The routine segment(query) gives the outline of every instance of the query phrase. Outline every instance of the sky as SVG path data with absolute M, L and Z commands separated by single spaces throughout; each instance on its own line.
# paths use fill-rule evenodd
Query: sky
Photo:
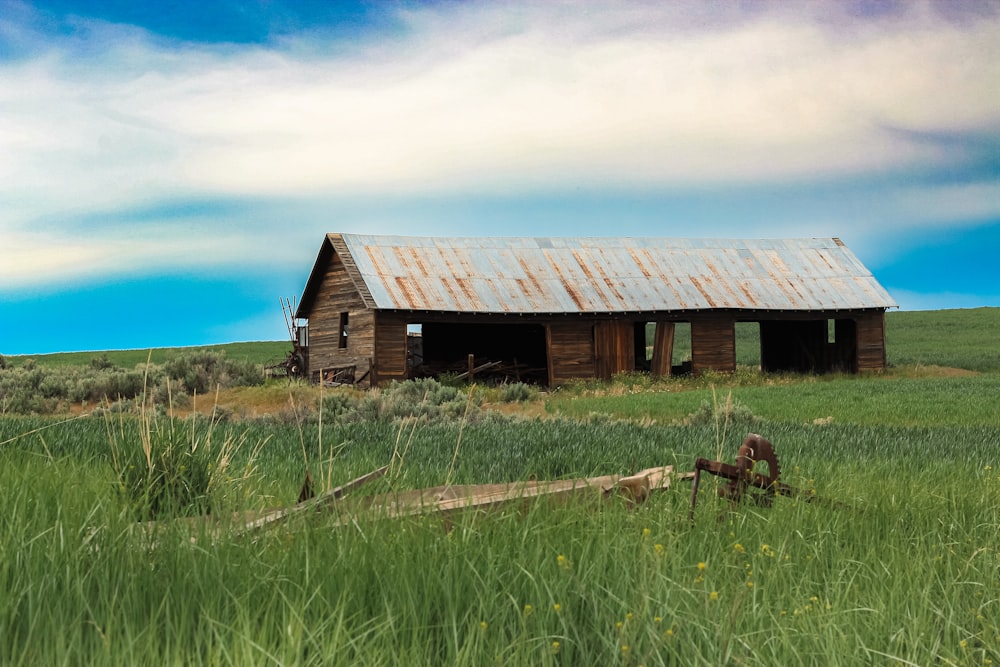
M 0 0 L 0 354 L 151 348 L 288 338 L 280 299 L 300 296 L 326 232 L 431 236 L 840 237 L 906 311 L 1000 305 L 1000 1 L 675 1 L 342 2 L 275 0 L 38 0 Z

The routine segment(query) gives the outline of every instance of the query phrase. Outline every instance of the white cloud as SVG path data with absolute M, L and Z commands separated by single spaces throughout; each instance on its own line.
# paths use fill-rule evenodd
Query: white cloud
M 72 233 L 62 230 L 12 231 L 5 233 L 3 245 L 0 249 L 0 285 L 5 289 L 22 289 L 51 283 L 88 281 L 99 277 L 138 274 L 146 275 L 158 271 L 199 271 L 207 274 L 234 264 L 246 265 L 252 263 L 261 268 L 274 262 L 298 258 L 282 252 L 282 246 L 270 247 L 263 245 L 258 237 L 230 231 L 209 230 L 209 221 L 194 225 L 150 224 L 126 233 L 120 228 Z
M 595 3 L 454 4 L 405 12 L 405 33 L 325 51 L 314 33 L 275 47 L 197 48 L 160 41 L 127 27 L 96 24 L 72 42 L 38 34 L 37 58 L 0 63 L 0 280 L 9 285 L 44 275 L 58 277 L 190 260 L 193 254 L 216 261 L 246 251 L 247 240 L 205 218 L 195 254 L 189 236 L 150 230 L 142 234 L 70 236 L 59 221 L 188 196 L 381 196 L 405 193 L 505 193 L 562 188 L 704 188 L 869 174 L 947 162 L 951 157 L 934 144 L 908 140 L 908 132 L 995 131 L 1000 123 L 1000 19 L 946 22 L 922 5 L 910 4 L 904 16 L 862 20 L 817 16 L 819 6 L 833 14 L 833 3 L 793 11 L 780 4 L 752 16 L 700 5 Z M 960 192 L 913 192 L 878 203 L 870 217 L 853 223 L 862 232 L 871 221 L 922 219 L 921 212 L 958 205 L 979 213 L 997 210 L 997 184 L 984 184 L 971 200 Z

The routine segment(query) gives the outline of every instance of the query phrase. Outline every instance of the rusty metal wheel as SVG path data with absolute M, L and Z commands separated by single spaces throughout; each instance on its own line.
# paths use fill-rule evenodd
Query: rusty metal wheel
M 750 488 L 759 489 L 763 492 L 750 494 L 753 500 L 759 504 L 769 506 L 775 494 L 780 475 L 780 465 L 771 443 L 760 435 L 750 433 L 740 446 L 736 459 L 737 477 L 729 482 L 719 493 L 738 503 Z M 762 462 L 768 466 L 766 475 L 757 466 Z

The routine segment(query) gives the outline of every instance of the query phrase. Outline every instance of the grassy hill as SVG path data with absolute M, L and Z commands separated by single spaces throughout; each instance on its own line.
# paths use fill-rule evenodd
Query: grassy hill
M 287 341 L 261 341 L 257 342 L 243 342 L 206 346 L 167 348 L 56 353 L 51 354 L 6 356 L 6 364 L 17 367 L 29 359 L 34 359 L 37 364 L 54 367 L 77 366 L 90 365 L 92 360 L 106 357 L 110 363 L 122 368 L 131 368 L 149 361 L 154 364 L 161 364 L 178 355 L 198 350 L 224 351 L 227 358 L 261 364 L 268 364 L 284 359 L 291 350 L 291 344 Z
M 1000 307 L 928 311 L 888 312 L 886 318 L 886 331 L 889 362 L 891 366 L 930 365 L 986 372 L 1000 372 L 1000 346 L 996 342 L 996 332 L 1000 330 Z M 287 341 L 260 341 L 196 347 L 61 353 L 41 355 L 6 356 L 6 363 L 16 366 L 31 358 L 46 366 L 89 365 L 92 359 L 106 355 L 111 363 L 122 368 L 132 368 L 150 359 L 154 363 L 162 363 L 176 355 L 198 349 L 223 350 L 228 358 L 262 364 L 274 363 L 284 358 L 292 348 Z M 759 364 L 759 335 L 756 323 L 737 323 L 737 360 L 740 365 L 753 366 Z M 686 322 L 677 326 L 674 361 L 690 358 L 690 330 Z

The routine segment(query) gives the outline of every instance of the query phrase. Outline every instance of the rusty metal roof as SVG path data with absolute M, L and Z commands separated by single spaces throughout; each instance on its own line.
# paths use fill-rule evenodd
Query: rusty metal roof
M 871 273 L 838 238 L 765 240 L 653 238 L 453 238 L 329 234 L 327 240 L 343 258 L 353 281 L 370 307 L 381 309 L 483 313 L 605 313 L 726 309 L 800 311 L 825 310 L 882 309 L 898 306 Z

